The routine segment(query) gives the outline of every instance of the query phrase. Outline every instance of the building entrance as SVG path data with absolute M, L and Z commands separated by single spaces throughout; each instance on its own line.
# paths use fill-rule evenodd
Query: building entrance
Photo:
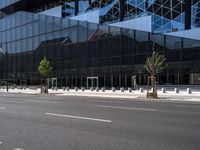
M 98 87 L 98 77 L 87 77 L 87 86 L 88 88 L 93 87 Z

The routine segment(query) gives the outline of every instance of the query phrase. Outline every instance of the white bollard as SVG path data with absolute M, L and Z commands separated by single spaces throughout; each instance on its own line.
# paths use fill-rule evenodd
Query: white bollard
M 112 92 L 115 92 L 115 87 L 112 87 Z
M 166 88 L 163 88 L 161 89 L 162 93 L 166 93 Z
M 124 87 L 122 87 L 120 88 L 121 92 L 124 92 Z
M 70 88 L 68 87 L 66 87 L 66 91 L 70 91 Z
M 145 89 L 141 88 L 139 89 L 140 93 L 143 93 L 145 91 L 143 90 Z
M 75 87 L 75 91 L 78 91 L 78 87 Z
M 188 94 L 192 94 L 192 92 L 191 88 L 187 88 L 187 92 Z
M 90 87 L 90 90 L 93 91 L 94 91 L 94 87 Z
M 132 88 L 128 88 L 129 93 L 132 93 Z
M 85 91 L 85 88 L 83 87 L 81 87 L 81 91 Z
M 96 92 L 99 92 L 99 87 L 96 87 Z
M 58 89 L 58 87 L 55 87 L 55 91 L 59 90 Z
M 179 93 L 179 88 L 176 88 L 174 89 L 175 93 Z
M 63 91 L 67 90 L 66 89 L 66 87 L 62 87 Z

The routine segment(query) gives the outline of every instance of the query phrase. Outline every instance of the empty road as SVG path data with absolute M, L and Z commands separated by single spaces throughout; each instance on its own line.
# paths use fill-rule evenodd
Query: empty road
M 135 99 L 131 100 L 125 99 L 100 98 L 71 96 L 60 96 L 48 95 L 50 96 L 38 95 L 14 94 L 0 93 L 0 150 L 200 150 L 200 103 L 196 102 L 180 102 L 176 101 L 170 102 L 159 100 L 149 100 Z

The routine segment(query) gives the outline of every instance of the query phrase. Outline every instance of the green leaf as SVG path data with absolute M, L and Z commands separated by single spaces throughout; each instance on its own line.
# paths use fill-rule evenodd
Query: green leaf
M 40 74 L 43 78 L 46 78 L 52 69 L 52 68 L 49 61 L 45 58 L 47 57 L 44 57 L 40 62 L 38 68 L 37 68 Z

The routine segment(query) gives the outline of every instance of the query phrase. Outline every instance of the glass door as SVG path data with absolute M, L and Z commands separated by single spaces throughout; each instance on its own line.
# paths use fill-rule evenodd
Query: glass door
M 94 87 L 98 87 L 98 77 L 87 77 L 87 88 Z

